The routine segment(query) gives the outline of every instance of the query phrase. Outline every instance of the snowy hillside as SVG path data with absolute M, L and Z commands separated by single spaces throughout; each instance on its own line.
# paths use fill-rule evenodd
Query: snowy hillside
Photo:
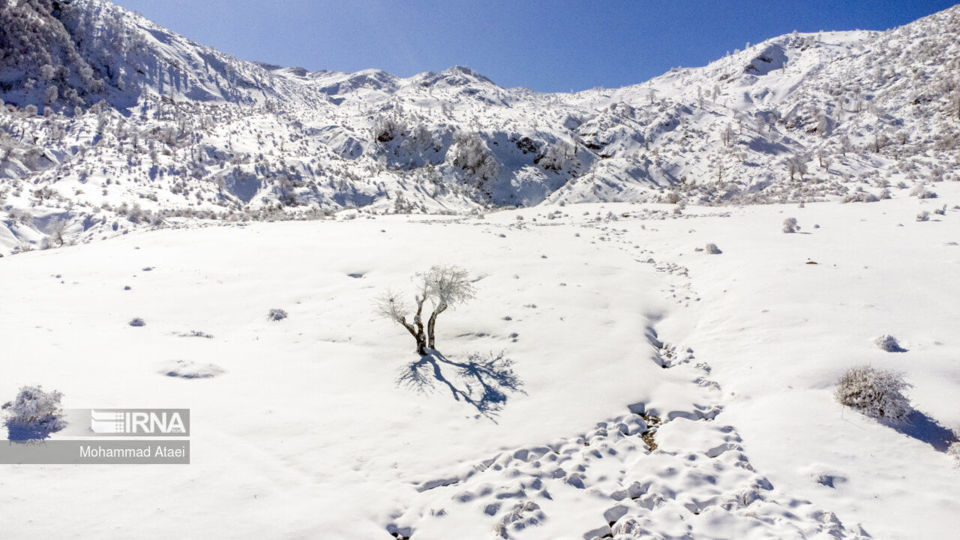
M 276 67 L 238 60 L 183 38 L 103 0 L 19 0 L 0 7 L 0 96 L 8 105 L 0 111 L 0 251 L 17 250 L 87 240 L 135 228 L 196 219 L 236 220 L 310 217 L 352 206 L 375 212 L 463 212 L 489 206 L 529 206 L 544 203 L 665 200 L 717 204 L 809 200 L 832 198 L 867 201 L 886 197 L 889 186 L 956 181 L 960 122 L 960 8 L 954 8 L 891 31 L 787 35 L 745 48 L 702 68 L 675 69 L 649 82 L 620 89 L 551 94 L 505 88 L 464 67 L 402 79 L 374 69 L 352 74 Z

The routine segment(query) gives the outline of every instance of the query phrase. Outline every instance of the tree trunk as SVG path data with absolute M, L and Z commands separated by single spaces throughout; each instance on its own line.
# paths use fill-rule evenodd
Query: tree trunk
M 417 344 L 417 350 L 418 354 L 422 355 L 426 354 L 425 348 L 426 346 L 426 342 L 424 337 L 423 326 L 422 324 L 418 322 L 416 327 L 402 319 L 400 322 L 414 338 Z
M 416 326 L 416 331 L 414 335 L 417 342 L 417 353 L 422 356 L 426 354 L 426 341 L 424 333 L 424 327 L 422 321 L 422 312 L 423 304 L 426 298 L 426 290 L 424 293 L 416 298 L 417 304 L 417 311 L 414 318 L 414 323 Z
M 427 327 L 428 343 L 429 348 L 434 349 L 435 347 L 435 323 L 438 315 L 444 311 L 448 307 L 444 304 L 440 304 L 432 313 L 429 318 Z

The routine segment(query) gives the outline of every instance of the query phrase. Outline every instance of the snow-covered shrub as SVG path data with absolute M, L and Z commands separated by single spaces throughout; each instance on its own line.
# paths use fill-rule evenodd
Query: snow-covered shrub
M 559 141 L 549 145 L 541 155 L 534 159 L 535 163 L 548 170 L 559 171 L 569 167 L 575 154 L 575 149 L 569 144 L 564 141 Z
M 721 254 L 722 252 L 715 243 L 707 243 L 705 249 L 708 254 Z
M 186 379 L 199 379 L 212 378 L 220 375 L 224 373 L 224 369 L 217 365 L 212 363 L 204 363 L 180 359 L 171 361 L 163 365 L 159 371 L 160 374 L 170 377 Z
M 881 349 L 888 352 L 903 352 L 906 350 L 901 347 L 896 338 L 890 335 L 882 335 L 875 340 L 875 344 Z
M 433 143 L 433 136 L 430 130 L 425 126 L 421 124 L 412 129 L 410 133 L 410 136 L 407 142 L 408 150 L 420 150 L 429 148 Z
M 475 133 L 458 132 L 455 136 L 455 147 L 453 151 L 453 165 L 466 171 L 478 178 L 489 179 L 496 175 L 499 169 L 499 164 L 490 152 L 479 135 Z
M 407 131 L 407 125 L 402 121 L 394 118 L 386 117 L 381 117 L 376 119 L 371 129 L 371 133 L 374 140 L 378 142 L 388 142 L 400 136 Z
M 910 386 L 903 378 L 900 373 L 886 370 L 880 370 L 867 366 L 862 366 L 849 369 L 839 380 L 835 393 L 836 399 L 842 404 L 855 409 L 870 417 L 895 421 L 903 421 L 912 410 L 908 398 L 903 395 L 903 391 Z
M 26 432 L 41 437 L 65 427 L 61 403 L 62 393 L 55 391 L 45 392 L 41 386 L 23 386 L 20 390 L 14 401 L 5 403 L 2 408 L 6 413 L 6 425 L 10 431 Z
M 44 92 L 44 104 L 51 105 L 55 103 L 59 97 L 58 86 L 52 85 L 46 88 Z M 53 111 L 50 108 L 46 107 L 44 108 L 45 114 L 49 111 Z
M 675 192 L 670 191 L 661 198 L 661 202 L 669 204 L 677 204 L 680 200 L 680 196 Z
M 796 218 L 791 217 L 784 220 L 782 229 L 784 233 L 795 233 L 801 229 L 797 222 Z
M 787 163 L 789 173 L 791 181 L 794 179 L 795 175 L 799 175 L 801 182 L 804 178 L 804 176 L 807 172 L 806 161 L 806 157 L 798 155 L 790 158 Z
M 931 191 L 927 190 L 925 184 L 919 183 L 911 190 L 910 195 L 921 199 L 925 199 L 936 198 L 937 194 Z
M 268 319 L 272 321 L 279 321 L 284 319 L 288 317 L 287 311 L 280 309 L 271 309 L 268 314 Z
M 847 195 L 842 201 L 843 203 L 860 202 L 870 203 L 879 201 L 880 197 L 872 193 L 864 191 L 859 191 L 853 194 Z

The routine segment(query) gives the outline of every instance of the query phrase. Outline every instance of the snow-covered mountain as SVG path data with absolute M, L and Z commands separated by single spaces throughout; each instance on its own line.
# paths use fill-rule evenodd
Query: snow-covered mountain
M 351 74 L 248 63 L 192 42 L 103 0 L 0 0 L 0 359 L 0 422 L 2 477 L 3 538 L 137 537 L 478 539 L 795 538 L 953 539 L 960 528 L 960 192 L 960 6 L 891 31 L 787 35 L 748 47 L 701 68 L 677 69 L 638 86 L 558 95 L 504 88 L 463 66 L 402 79 L 374 69 Z M 156 460 L 172 457 L 144 440 L 89 437 L 93 411 L 133 406 L 189 408 L 192 441 L 168 439 L 186 450 L 190 466 L 98 467 L 28 464 L 59 444 L 134 443 Z M 428 349 L 423 347 L 421 307 L 427 308 Z M 61 461 L 89 464 L 83 450 Z
M 648 82 L 618 89 L 546 94 L 519 88 L 506 89 L 463 66 L 402 79 L 375 69 L 351 74 L 280 67 L 239 60 L 196 43 L 103 0 L 9 0 L 0 9 L 0 119 L 0 252 L 98 237 L 144 225 L 172 224 L 183 218 L 240 220 L 319 216 L 349 206 L 376 212 L 464 212 L 490 207 L 605 201 L 655 201 L 712 204 L 810 200 L 829 197 L 868 201 L 889 196 L 900 186 L 924 195 L 922 183 L 957 179 L 960 142 L 960 6 L 889 31 L 794 34 L 763 41 L 700 68 L 675 69 Z

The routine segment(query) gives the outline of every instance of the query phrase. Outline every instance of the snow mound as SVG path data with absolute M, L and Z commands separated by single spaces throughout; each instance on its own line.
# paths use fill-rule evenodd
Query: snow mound
M 224 369 L 214 363 L 203 363 L 190 360 L 174 360 L 163 364 L 158 372 L 169 377 L 188 379 L 203 379 L 216 377 L 224 373 Z

